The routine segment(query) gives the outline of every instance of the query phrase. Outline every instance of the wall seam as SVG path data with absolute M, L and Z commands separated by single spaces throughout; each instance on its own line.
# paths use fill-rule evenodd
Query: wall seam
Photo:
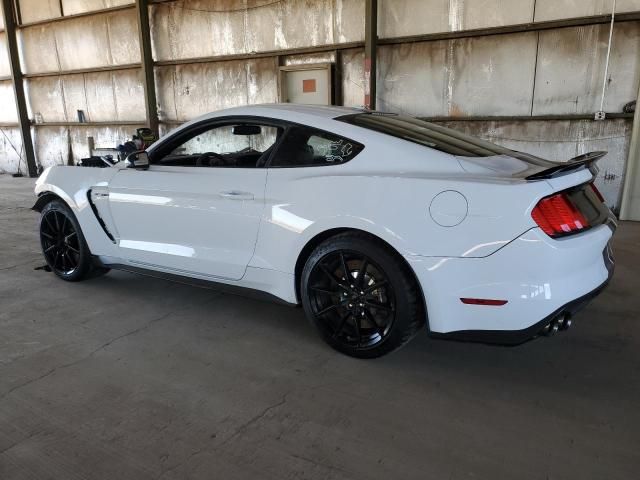
M 534 109 L 535 97 L 537 78 L 537 69 L 539 57 L 540 43 L 540 33 L 538 30 L 537 34 L 536 47 L 536 52 L 534 64 L 533 80 L 531 101 L 530 116 L 534 116 Z M 536 14 L 537 0 L 534 0 L 532 16 L 532 22 L 535 22 Z

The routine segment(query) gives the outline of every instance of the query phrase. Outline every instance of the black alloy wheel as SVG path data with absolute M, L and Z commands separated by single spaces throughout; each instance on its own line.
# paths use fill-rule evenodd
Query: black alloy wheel
M 60 278 L 70 281 L 76 281 L 101 275 L 109 271 L 106 267 L 95 265 L 91 254 L 85 240 L 76 217 L 68 206 L 60 200 L 53 200 L 45 205 L 41 211 L 40 224 L 40 239 L 43 253 L 48 266 Z
M 46 260 L 48 264 L 55 273 L 59 275 L 71 275 L 78 268 L 80 261 L 80 243 L 77 231 L 72 223 L 66 215 L 60 211 L 56 210 L 50 210 L 42 216 L 40 233 L 43 252 Z
M 317 323 L 323 326 L 327 333 L 344 344 L 359 349 L 371 347 L 383 341 L 390 331 L 396 314 L 394 293 L 388 279 L 382 270 L 371 258 L 353 251 L 338 250 L 328 254 L 317 263 L 311 273 L 309 285 L 311 305 Z
M 367 234 L 359 232 L 347 232 L 328 239 L 315 248 L 307 260 L 301 275 L 301 296 L 306 316 L 315 324 L 324 340 L 337 350 L 348 355 L 360 358 L 378 357 L 396 349 L 408 342 L 419 330 L 426 320 L 421 291 L 412 272 L 400 256 L 381 241 Z

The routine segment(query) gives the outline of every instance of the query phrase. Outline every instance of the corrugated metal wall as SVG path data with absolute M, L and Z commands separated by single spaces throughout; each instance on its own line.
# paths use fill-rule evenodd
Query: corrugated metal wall
M 593 114 L 599 107 L 608 38 L 608 24 L 599 24 L 495 35 L 480 31 L 469 37 L 386 45 L 383 39 L 481 29 L 610 13 L 611 0 L 379 0 L 378 91 L 378 109 L 431 117 L 444 117 L 449 125 L 515 148 L 562 161 L 594 148 L 609 150 L 599 182 L 610 205 L 618 205 L 631 128 L 631 118 L 615 118 L 597 122 L 576 116 Z M 356 106 L 364 102 L 364 0 L 177 0 L 152 4 L 150 14 L 158 108 L 163 131 L 208 111 L 248 103 L 275 102 L 278 97 L 278 66 L 327 61 L 336 63 L 342 104 Z M 24 25 L 18 30 L 27 89 L 38 161 L 44 166 L 72 161 L 88 154 L 86 136 L 95 136 L 97 146 L 115 145 L 145 120 L 139 44 L 135 11 L 127 0 L 19 0 Z M 640 21 L 626 21 L 615 24 L 605 111 L 618 114 L 626 103 L 636 99 L 639 79 Z M 21 147 L 5 45 L 4 33 L 0 33 L 0 120 L 0 169 L 15 171 Z M 640 0 L 617 0 L 618 12 L 640 12 Z M 337 46 L 324 52 L 287 53 L 288 49 L 311 49 L 325 45 Z M 83 110 L 89 125 L 66 125 L 77 120 L 77 110 Z M 92 11 L 97 14 L 42 23 L 46 20 Z M 105 67 L 108 71 L 72 72 Z M 258 52 L 255 58 L 236 58 Z

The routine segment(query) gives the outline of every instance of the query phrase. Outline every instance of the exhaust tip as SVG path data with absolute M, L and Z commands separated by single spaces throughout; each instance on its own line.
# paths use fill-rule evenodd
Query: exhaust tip
M 569 329 L 572 325 L 572 320 L 568 314 L 561 314 L 552 320 L 546 325 L 542 328 L 541 334 L 545 336 L 551 336 L 555 334 L 559 331 L 565 331 Z
M 569 316 L 565 316 L 560 321 L 562 330 L 568 330 L 572 325 L 572 321 L 570 317 Z

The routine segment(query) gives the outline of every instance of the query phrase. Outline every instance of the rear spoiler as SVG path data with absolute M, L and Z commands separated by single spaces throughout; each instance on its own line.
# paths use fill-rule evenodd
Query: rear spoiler
M 597 170 L 596 162 L 601 158 L 605 156 L 608 152 L 604 151 L 596 151 L 577 156 L 566 162 L 560 163 L 556 163 L 553 167 L 545 169 L 541 171 L 526 177 L 526 180 L 537 180 L 554 178 L 585 167 L 591 170 L 594 175 L 597 174 L 598 168 Z

